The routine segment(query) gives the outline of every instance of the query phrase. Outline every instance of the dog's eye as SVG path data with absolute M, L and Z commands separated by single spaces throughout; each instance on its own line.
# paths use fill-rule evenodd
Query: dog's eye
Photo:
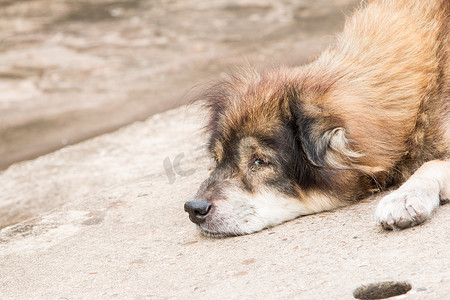
M 252 171 L 256 171 L 262 168 L 263 167 L 269 165 L 266 162 L 261 159 L 254 159 L 251 164 L 250 167 Z

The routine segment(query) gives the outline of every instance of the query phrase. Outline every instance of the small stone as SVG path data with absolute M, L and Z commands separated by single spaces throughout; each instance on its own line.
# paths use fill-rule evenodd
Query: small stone
M 242 264 L 245 265 L 249 265 L 255 262 L 255 259 L 251 258 L 253 259 L 248 259 L 243 261 Z

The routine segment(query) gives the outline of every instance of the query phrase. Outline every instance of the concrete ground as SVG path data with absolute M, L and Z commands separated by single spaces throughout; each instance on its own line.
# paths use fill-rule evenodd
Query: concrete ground
M 216 240 L 200 236 L 183 210 L 183 204 L 196 190 L 201 181 L 208 176 L 208 159 L 203 149 L 204 137 L 197 129 L 202 122 L 202 114 L 194 108 L 181 107 L 152 117 L 119 130 L 26 162 L 16 164 L 0 174 L 2 186 L 1 221 L 2 225 L 18 223 L 0 230 L 0 299 L 276 299 L 352 299 L 353 290 L 363 284 L 388 280 L 409 281 L 413 289 L 400 299 L 447 299 L 450 294 L 450 258 L 449 245 L 450 204 L 441 207 L 431 220 L 420 226 L 398 232 L 387 232 L 375 227 L 373 213 L 379 197 L 373 197 L 351 207 L 304 217 L 252 235 Z

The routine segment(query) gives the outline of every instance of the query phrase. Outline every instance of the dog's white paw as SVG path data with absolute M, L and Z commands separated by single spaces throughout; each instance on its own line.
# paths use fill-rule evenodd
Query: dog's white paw
M 428 182 L 423 182 L 419 180 L 415 180 L 414 182 L 409 182 L 395 191 L 383 198 L 378 205 L 376 212 L 376 222 L 384 228 L 396 230 L 411 227 L 420 224 L 430 217 L 434 209 L 439 206 L 439 188 Z

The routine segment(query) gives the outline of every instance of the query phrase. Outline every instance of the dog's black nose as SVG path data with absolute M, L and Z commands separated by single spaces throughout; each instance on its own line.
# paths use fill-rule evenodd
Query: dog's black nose
M 194 199 L 196 200 L 191 200 L 185 203 L 184 208 L 185 211 L 189 213 L 189 217 L 191 221 L 197 224 L 204 222 L 207 216 L 211 209 L 212 205 L 206 202 L 207 201 L 200 200 Z

